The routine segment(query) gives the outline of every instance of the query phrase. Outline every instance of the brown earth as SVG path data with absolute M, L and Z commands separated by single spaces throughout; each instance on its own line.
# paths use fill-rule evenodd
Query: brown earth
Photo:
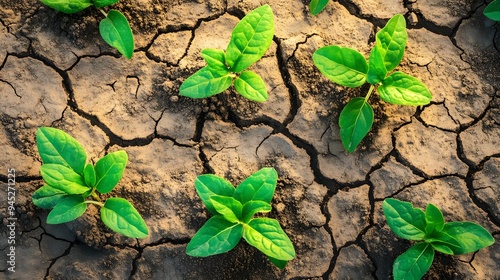
M 93 8 L 71 16 L 59 13 L 34 0 L 18 1 L 0 0 L 0 118 L 1 180 L 6 194 L 0 196 L 2 276 L 11 279 L 391 279 L 392 262 L 412 244 L 392 234 L 381 212 L 381 203 L 387 196 L 409 201 L 423 209 L 429 201 L 441 208 L 447 220 L 469 220 L 480 224 L 493 233 L 497 243 L 476 253 L 454 257 L 438 253 L 425 279 L 500 279 L 500 46 L 500 25 L 483 17 L 485 2 L 469 0 L 347 0 L 331 1 L 322 13 L 313 17 L 308 10 L 309 0 L 179 0 L 123 1 L 113 6 L 128 17 L 136 37 L 136 51 L 130 62 L 101 40 L 97 27 L 102 15 Z M 92 161 L 113 150 L 126 149 L 130 164 L 114 194 L 131 200 L 145 218 L 152 234 L 144 240 L 125 238 L 103 226 L 95 207 L 74 222 L 61 225 L 46 225 L 47 212 L 32 205 L 31 194 L 43 184 L 39 171 L 41 163 L 35 144 L 35 132 L 39 126 L 52 126 L 65 130 L 84 145 Z M 417 77 L 427 85 L 434 97 L 430 105 L 416 108 L 391 105 L 371 97 L 376 116 L 374 127 L 355 153 L 349 154 L 342 149 L 337 122 L 340 110 L 351 97 L 365 95 L 368 88 L 348 89 L 334 84 L 321 75 L 312 63 L 311 54 L 323 45 L 338 44 L 354 48 L 368 56 L 375 34 L 395 12 L 404 14 L 408 23 L 409 41 L 399 70 Z M 193 188 L 196 175 L 213 172 L 236 184 L 265 165 L 278 170 L 279 181 L 270 216 L 278 219 L 296 248 L 297 256 L 283 271 L 276 268 L 258 251 L 244 242 L 228 253 L 206 258 L 187 257 L 184 247 L 209 216 Z M 261 105 L 247 100 L 230 90 L 207 100 L 192 100 L 178 95 L 179 84 L 204 64 L 199 52 L 205 47 L 225 49 L 234 25 L 249 11 L 268 2 L 275 13 L 276 33 L 270 50 L 252 69 L 264 77 L 271 98 Z M 6 272 L 7 236 L 7 168 L 15 168 L 17 177 L 16 273 Z

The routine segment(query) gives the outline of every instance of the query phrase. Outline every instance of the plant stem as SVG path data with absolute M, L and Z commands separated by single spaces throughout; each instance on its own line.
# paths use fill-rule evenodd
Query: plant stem
M 102 14 L 106 17 L 109 15 L 102 9 L 99 9 L 99 12 L 100 10 Z
M 99 202 L 101 202 L 101 200 L 99 196 L 95 193 L 95 190 L 93 190 L 91 194 L 92 198 L 96 201 Z
M 93 204 L 97 205 L 101 207 L 104 207 L 104 204 L 100 202 L 91 200 L 87 200 L 85 201 L 84 202 L 84 203 L 89 204 Z
M 374 85 L 370 85 L 370 88 L 367 95 L 366 96 L 364 100 L 365 103 L 368 103 L 369 98 L 371 95 L 375 87 Z

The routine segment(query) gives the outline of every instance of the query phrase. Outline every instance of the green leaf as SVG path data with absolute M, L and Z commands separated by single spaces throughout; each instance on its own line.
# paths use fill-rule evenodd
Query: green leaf
M 406 29 L 406 23 L 404 18 L 401 14 L 397 14 L 389 20 L 385 27 L 380 30 L 376 35 L 376 45 L 379 49 L 385 65 L 386 71 L 392 71 L 401 61 L 404 53 L 407 40 L 408 37 Z
M 367 82 L 373 85 L 382 82 L 385 78 L 387 74 L 387 70 L 385 67 L 382 55 L 380 50 L 378 46 L 375 46 L 372 50 L 369 58 L 368 65 Z
M 236 91 L 243 96 L 248 99 L 253 101 L 262 102 L 266 101 L 268 99 L 268 95 L 265 83 L 259 75 L 251 71 L 244 71 L 234 82 L 234 86 Z
M 209 67 L 216 69 L 220 69 L 228 71 L 228 70 L 225 63 L 225 54 L 223 50 L 207 48 L 202 50 L 201 54 L 204 59 L 207 63 Z
M 460 245 L 457 240 L 456 240 L 451 236 L 448 233 L 440 231 L 435 231 L 429 236 L 424 239 L 424 240 L 432 245 L 434 249 L 435 249 L 440 252 L 447 254 L 453 254 L 453 251 L 459 249 Z
M 215 215 L 218 213 L 216 209 L 213 205 L 210 199 L 211 196 L 216 195 L 229 197 L 233 197 L 235 189 L 230 182 L 218 176 L 211 174 L 206 174 L 196 177 L 195 184 L 196 190 L 201 199 L 211 214 Z
M 382 207 L 385 216 L 389 226 L 394 233 L 403 238 L 411 240 L 422 240 L 425 236 L 425 224 L 426 226 L 425 213 L 421 209 L 413 207 L 411 203 L 397 200 L 397 199 L 388 198 L 384 200 Z
M 266 202 L 269 204 L 271 202 L 277 183 L 278 175 L 275 169 L 270 167 L 265 167 L 252 174 L 239 184 L 234 193 L 234 197 L 238 200 L 243 204 L 253 200 L 254 201 L 258 200 Z
M 210 218 L 198 231 L 187 245 L 186 252 L 189 256 L 200 257 L 204 257 L 217 254 L 224 253 L 232 249 L 237 245 L 241 238 L 243 233 L 243 225 L 238 223 L 232 223 L 228 221 L 223 217 L 219 215 L 217 215 Z
M 500 0 L 495 0 L 487 5 L 483 12 L 485 16 L 491 19 L 496 21 L 500 21 Z
M 118 183 L 122 176 L 126 166 L 128 159 L 127 153 L 124 151 L 116 151 L 105 156 L 99 160 L 97 162 L 95 166 L 96 177 L 97 179 L 96 188 L 100 193 L 105 194 L 111 191 Z
M 67 196 L 68 195 L 64 192 L 58 189 L 51 187 L 47 185 L 44 185 L 33 193 L 32 198 L 33 203 L 37 206 L 41 208 L 47 209 L 51 209 L 57 205 L 59 201 Z
M 125 199 L 121 198 L 108 198 L 104 205 L 100 210 L 101 218 L 104 224 L 114 231 L 123 235 L 133 238 L 145 238 L 149 234 L 147 225 L 141 216 L 131 203 Z
M 77 218 L 82 215 L 85 211 L 88 205 L 84 201 L 83 196 L 79 195 L 72 195 L 60 200 L 50 213 L 48 214 L 47 219 L 47 224 L 59 224 L 71 221 Z
M 99 9 L 100 8 L 102 8 L 116 3 L 120 0 L 93 0 L 94 2 L 95 7 Z
M 368 69 L 368 65 L 363 55 L 355 50 L 334 45 L 323 47 L 315 51 L 313 55 L 313 59 L 314 63 L 320 71 L 322 73 L 329 79 L 338 84 L 349 87 L 358 87 L 362 85 L 366 82 L 366 76 Z
M 256 213 L 266 213 L 271 211 L 272 209 L 270 204 L 266 202 L 257 200 L 251 200 L 244 204 L 242 210 L 243 221 L 244 223 L 248 223 Z
M 41 2 L 50 7 L 58 11 L 68 14 L 76 13 L 79 12 L 92 5 L 92 1 L 90 0 L 41 0 Z
M 378 91 L 381 99 L 392 104 L 417 106 L 429 104 L 432 98 L 431 94 L 425 85 L 417 79 L 411 76 L 401 72 L 394 72 L 386 78 L 378 88 Z
M 232 197 L 215 195 L 209 197 L 212 204 L 218 213 L 222 215 L 225 219 L 232 223 L 236 223 L 242 219 L 242 211 L 243 205 L 237 200 Z
M 431 245 L 424 242 L 416 244 L 409 249 L 398 257 L 395 261 L 393 265 L 393 272 L 394 280 L 406 280 L 421 279 L 429 269 L 432 264 L 434 257 L 434 251 Z
M 374 118 L 374 113 L 372 108 L 368 102 L 366 102 L 365 98 L 357 97 L 350 100 L 347 105 L 343 109 L 339 117 L 340 134 L 343 145 L 346 150 L 352 154 L 358 145 L 371 129 Z
M 281 269 L 284 269 L 286 266 L 288 262 L 288 261 L 281 260 L 277 259 L 267 256 L 270 261 L 276 266 Z
M 110 10 L 106 17 L 100 22 L 99 29 L 101 35 L 105 42 L 116 49 L 124 56 L 128 59 L 132 58 L 134 50 L 134 39 L 132 31 L 130 26 L 127 20 L 124 15 L 120 12 L 116 10 Z
M 232 32 L 231 39 L 226 51 L 226 62 L 230 67 L 232 72 L 238 73 L 244 70 L 257 61 L 262 57 L 271 44 L 274 33 L 274 16 L 271 7 L 266 4 L 252 11 L 243 18 L 236 26 Z
M 83 175 L 85 183 L 89 188 L 93 188 L 96 184 L 96 173 L 93 165 L 91 164 L 87 164 L 85 167 Z
M 429 203 L 426 208 L 425 213 L 425 218 L 426 222 L 425 231 L 427 235 L 431 234 L 435 231 L 440 231 L 443 229 L 445 221 L 442 213 L 439 208 L 438 208 L 434 205 Z
M 222 92 L 227 89 L 231 85 L 232 81 L 232 77 L 228 70 L 218 70 L 207 66 L 202 68 L 185 80 L 182 84 L 180 88 L 180 95 L 185 96 L 192 98 L 204 98 L 212 96 Z
M 87 156 L 83 147 L 72 137 L 61 130 L 49 127 L 42 127 L 37 130 L 36 137 L 37 147 L 41 158 L 44 164 L 58 164 L 63 165 L 72 169 L 77 173 L 82 174 L 86 162 Z
M 328 4 L 329 0 L 312 0 L 310 3 L 310 11 L 312 15 L 316 15 L 320 13 L 326 6 Z
M 477 224 L 470 222 L 449 222 L 444 225 L 442 232 L 443 232 L 449 235 L 455 240 L 457 241 L 460 246 L 459 248 L 451 248 L 455 255 L 461 254 L 465 254 L 470 253 L 489 246 L 493 244 L 495 240 L 487 230 L 481 226 Z
M 41 166 L 40 172 L 43 178 L 48 185 L 52 187 L 60 190 L 68 194 L 82 194 L 90 189 L 85 183 L 81 175 L 78 174 L 71 169 L 65 166 L 56 164 L 45 164 Z
M 276 259 L 285 261 L 292 260 L 295 256 L 295 251 L 293 245 L 288 237 L 279 224 L 278 220 L 267 218 L 257 218 L 252 220 L 244 226 L 243 237 L 248 243 L 258 249 L 267 256 Z

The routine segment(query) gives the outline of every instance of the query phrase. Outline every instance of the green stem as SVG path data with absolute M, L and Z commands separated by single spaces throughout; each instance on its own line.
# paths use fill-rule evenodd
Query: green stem
M 95 193 L 95 190 L 93 190 L 91 194 L 92 198 L 96 201 L 99 202 L 101 202 L 101 200 L 99 196 Z
M 103 9 L 99 9 L 99 10 L 106 18 L 108 15 Z
M 93 204 L 97 205 L 101 207 L 104 207 L 104 204 L 100 202 L 91 200 L 87 200 L 85 201 L 84 202 L 84 203 L 89 204 Z
M 369 98 L 371 95 L 375 87 L 374 85 L 370 85 L 370 88 L 367 95 L 366 96 L 364 100 L 365 103 L 368 103 Z

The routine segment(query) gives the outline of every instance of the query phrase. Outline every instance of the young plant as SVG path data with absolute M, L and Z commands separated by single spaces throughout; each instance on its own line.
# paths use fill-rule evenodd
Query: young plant
M 95 165 L 87 162 L 87 156 L 83 147 L 71 136 L 60 130 L 48 127 L 38 128 L 36 139 L 38 150 L 43 163 L 40 172 L 46 184 L 38 189 L 32 196 L 33 203 L 37 206 L 46 209 L 52 209 L 48 215 L 47 224 L 59 224 L 71 221 L 82 215 L 86 210 L 88 204 L 93 204 L 100 207 L 100 213 L 103 223 L 115 232 L 134 238 L 145 238 L 148 234 L 148 229 L 144 220 L 130 202 L 125 199 L 114 197 L 106 199 L 104 203 L 98 194 L 106 194 L 112 191 L 121 178 L 127 163 L 128 157 L 125 151 L 119 151 L 111 153 L 98 160 Z
M 495 0 L 490 3 L 487 6 L 483 12 L 485 16 L 495 21 L 500 21 L 500 0 Z
M 310 5 L 310 10 L 311 14 L 316 15 L 320 13 L 326 6 L 328 4 L 329 0 L 311 0 Z
M 198 231 L 189 243 L 186 250 L 188 255 L 198 257 L 205 257 L 226 252 L 234 248 L 239 242 L 242 237 L 251 245 L 255 247 L 267 256 L 271 262 L 280 268 L 284 268 L 289 260 L 295 258 L 295 251 L 293 245 L 277 220 L 263 217 L 253 217 L 258 213 L 265 213 L 271 211 L 270 203 L 276 187 L 277 179 L 277 172 L 272 168 L 263 168 L 247 178 L 236 188 L 229 182 L 217 176 L 210 174 L 198 176 L 195 182 L 197 192 L 209 211 L 213 215 Z
M 467 254 L 494 244 L 494 239 L 488 231 L 479 225 L 471 222 L 445 222 L 441 212 L 434 204 L 428 204 L 425 211 L 418 208 L 414 208 L 411 203 L 400 201 L 396 199 L 389 198 L 384 200 L 382 207 L 388 225 L 395 234 L 405 239 L 419 241 L 424 240 L 414 245 L 396 259 L 393 265 L 393 275 L 395 280 L 406 279 L 408 280 L 419 279 L 429 270 L 434 258 L 434 251 L 452 255 Z
M 105 42 L 117 50 L 128 59 L 132 59 L 134 48 L 134 39 L 132 31 L 128 22 L 124 15 L 120 12 L 116 10 L 111 10 L 107 13 L 101 8 L 103 8 L 116 3 L 120 0 L 41 0 L 42 3 L 58 11 L 68 14 L 77 13 L 93 5 L 102 12 L 105 17 L 100 23 L 99 28 L 100 33 Z
M 368 102 L 371 94 L 376 88 L 381 99 L 392 104 L 418 106 L 430 103 L 432 96 L 426 86 L 416 78 L 398 71 L 391 73 L 402 60 L 407 40 L 406 22 L 403 16 L 398 14 L 389 20 L 385 27 L 376 33 L 376 43 L 370 54 L 368 63 L 362 54 L 353 49 L 334 45 L 323 47 L 315 51 L 313 55 L 313 60 L 318 69 L 328 78 L 338 84 L 353 88 L 362 86 L 366 81 L 371 85 L 365 97 L 357 97 L 350 100 L 341 112 L 339 119 L 340 135 L 344 148 L 351 154 L 370 130 L 374 119 L 374 111 Z
M 218 49 L 203 49 L 201 54 L 208 65 L 199 70 L 183 82 L 180 88 L 180 95 L 195 98 L 203 98 L 212 96 L 221 93 L 230 87 L 233 82 L 236 92 L 253 101 L 262 102 L 268 100 L 268 94 L 264 81 L 259 75 L 252 71 L 246 69 L 259 60 L 264 54 L 271 44 L 274 33 L 274 16 L 269 5 L 266 4 L 254 10 L 248 14 L 238 23 L 234 29 L 228 46 L 226 52 Z

